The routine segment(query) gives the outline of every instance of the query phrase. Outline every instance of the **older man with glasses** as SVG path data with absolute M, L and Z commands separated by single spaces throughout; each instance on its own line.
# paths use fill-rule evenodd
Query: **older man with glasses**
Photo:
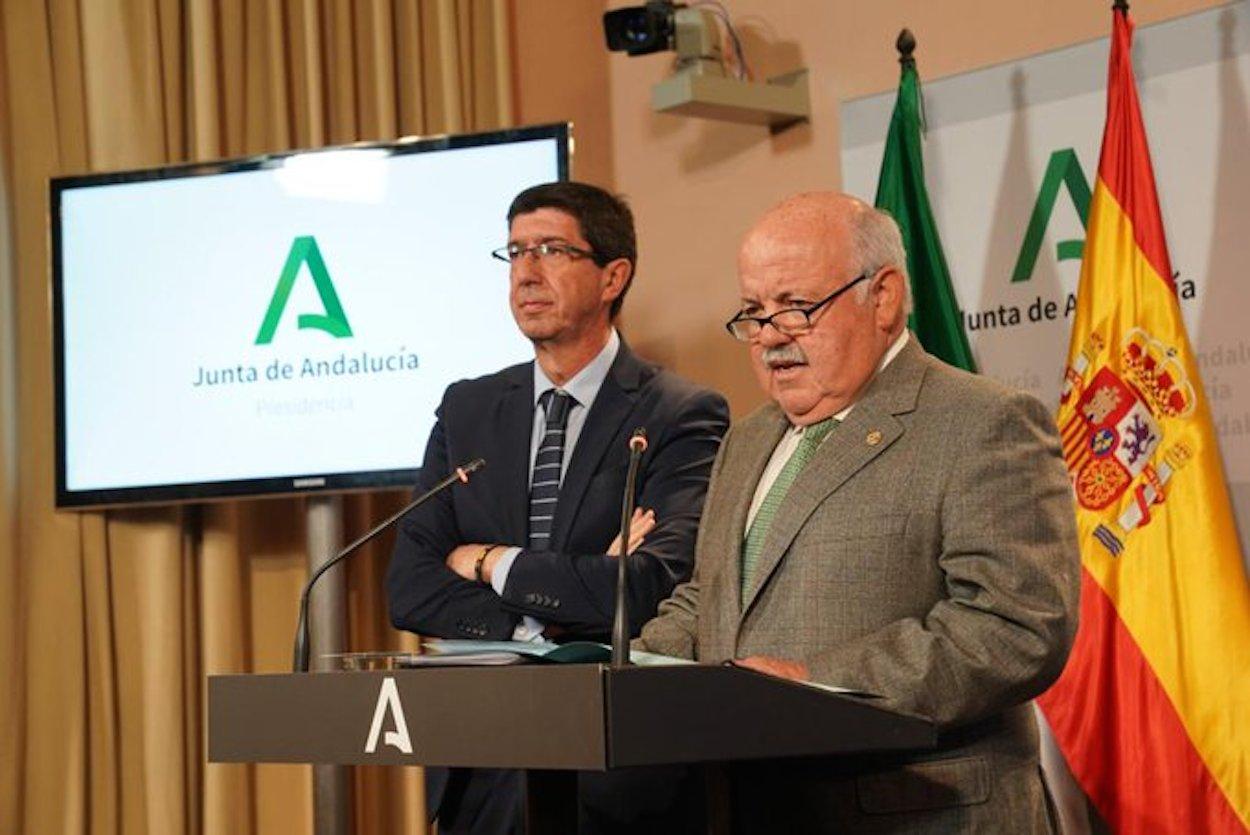
M 536 186 L 517 195 L 508 211 L 509 241 L 492 255 L 508 264 L 511 310 L 519 329 L 533 344 L 535 360 L 449 387 L 439 408 L 416 489 L 425 490 L 458 462 L 484 457 L 488 466 L 463 489 L 445 494 L 409 515 L 401 526 L 386 580 L 394 626 L 428 636 L 477 639 L 607 639 L 612 626 L 618 560 L 627 559 L 633 634 L 678 583 L 690 578 L 696 531 L 712 462 L 729 421 L 725 399 L 635 356 L 613 326 L 634 275 L 637 257 L 632 215 L 624 202 L 599 188 L 573 181 Z M 703 803 L 680 769 L 582 775 L 582 832 L 679 832 L 699 829 Z M 429 806 L 443 833 L 506 833 L 520 831 L 523 791 L 519 772 L 502 770 L 429 769 L 427 783 Z M 637 426 L 647 429 L 649 442 L 638 477 L 637 512 L 628 544 L 616 539 L 628 457 L 628 438 Z
M 883 706 L 931 719 L 941 731 L 936 750 L 900 755 L 744 765 L 731 771 L 733 832 L 1041 833 L 1052 829 L 1038 762 L 1038 737 L 1029 701 L 1062 671 L 1076 625 L 1079 563 L 1072 498 L 1052 418 L 1036 399 L 947 366 L 924 352 L 906 329 L 909 301 L 906 257 L 897 226 L 889 216 L 845 195 L 819 193 L 796 196 L 768 212 L 748 234 L 738 256 L 741 307 L 726 327 L 748 349 L 753 370 L 771 402 L 732 427 L 714 467 L 700 532 L 694 579 L 678 588 L 635 643 L 643 649 L 709 662 L 731 661 L 763 673 L 850 688 L 878 696 Z

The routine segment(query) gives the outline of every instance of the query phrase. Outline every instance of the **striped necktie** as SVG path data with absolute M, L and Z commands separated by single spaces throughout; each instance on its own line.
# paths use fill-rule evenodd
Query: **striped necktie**
M 575 400 L 565 392 L 557 389 L 549 389 L 542 394 L 540 400 L 545 416 L 545 431 L 536 455 L 531 479 L 528 548 L 535 550 L 545 550 L 549 548 L 552 529 L 560 486 L 566 428 L 569 411 Z
M 825 437 L 837 424 L 836 419 L 830 418 L 806 427 L 798 445 L 770 487 L 753 520 L 743 544 L 741 559 L 740 603 L 745 607 L 748 594 L 754 580 L 761 550 L 774 517 L 795 479 L 810 460 Z

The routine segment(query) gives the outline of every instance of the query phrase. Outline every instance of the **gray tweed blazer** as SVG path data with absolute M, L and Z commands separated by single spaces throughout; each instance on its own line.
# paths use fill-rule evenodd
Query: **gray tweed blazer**
M 1079 590 L 1079 560 L 1072 495 L 1052 418 L 1037 399 L 952 368 L 923 352 L 913 337 L 891 364 L 878 375 L 843 423 L 829 436 L 790 489 L 767 535 L 745 607 L 740 605 L 740 557 L 748 509 L 761 474 L 789 423 L 773 403 L 732 426 L 717 457 L 699 531 L 694 577 L 665 601 L 636 644 L 643 649 L 709 662 L 760 654 L 804 661 L 816 681 L 878 694 L 885 707 L 934 720 L 941 732 L 938 750 L 900 756 L 778 763 L 738 769 L 733 801 L 736 824 L 742 831 L 843 832 L 1046 832 L 1052 829 L 1038 769 L 1037 733 L 1029 702 L 1061 672 L 1075 632 Z

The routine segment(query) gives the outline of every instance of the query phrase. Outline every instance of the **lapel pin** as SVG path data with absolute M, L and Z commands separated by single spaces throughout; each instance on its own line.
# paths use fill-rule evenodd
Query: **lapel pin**
M 881 443 L 883 436 L 879 430 L 874 430 L 867 433 L 866 442 L 869 446 L 875 446 Z

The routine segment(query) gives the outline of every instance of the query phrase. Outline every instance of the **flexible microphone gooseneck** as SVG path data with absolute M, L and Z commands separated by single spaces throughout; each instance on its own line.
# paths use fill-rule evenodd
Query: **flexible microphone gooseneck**
M 629 441 L 630 457 L 623 498 L 620 535 L 621 552 L 618 558 L 618 577 L 612 638 L 612 667 L 629 666 L 629 609 L 627 589 L 627 559 L 629 552 L 631 518 L 633 514 L 636 476 L 641 458 L 648 445 L 645 428 L 634 429 Z
M 307 612 L 311 589 L 317 580 L 328 570 L 392 525 L 405 515 L 455 483 L 468 483 L 468 475 L 485 466 L 485 460 L 478 458 L 456 469 L 444 479 L 368 532 L 341 550 L 337 555 L 320 566 L 309 579 L 302 592 L 294 650 L 293 667 L 294 672 L 307 672 L 309 667 L 309 630 Z

